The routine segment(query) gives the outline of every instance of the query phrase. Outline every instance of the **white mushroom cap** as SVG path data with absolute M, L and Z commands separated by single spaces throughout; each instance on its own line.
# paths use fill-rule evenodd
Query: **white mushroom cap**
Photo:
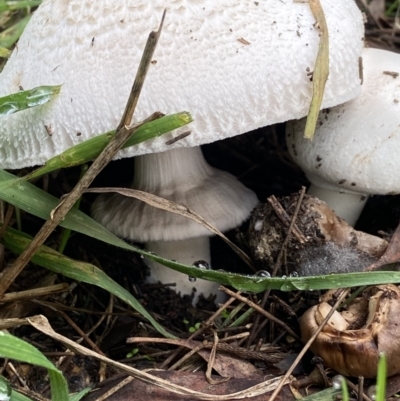
M 400 177 L 398 173 L 400 166 L 400 55 L 387 51 L 375 49 L 365 49 L 363 53 L 364 79 L 361 96 L 344 104 L 331 108 L 320 113 L 313 142 L 303 138 L 305 120 L 290 122 L 287 127 L 287 142 L 289 151 L 295 162 L 300 165 L 311 182 L 321 188 L 343 192 L 349 192 L 361 194 L 389 194 L 400 193 Z
M 48 104 L 5 117 L 0 124 L 0 167 L 17 168 L 40 164 L 69 147 L 88 138 L 115 128 L 120 120 L 149 31 L 157 29 L 164 9 L 168 10 L 165 25 L 135 115 L 139 121 L 157 110 L 168 113 L 186 110 L 192 112 L 195 121 L 190 128 L 193 134 L 173 145 L 178 147 L 199 145 L 243 133 L 262 126 L 304 116 L 308 112 L 312 91 L 308 72 L 313 70 L 320 38 L 309 4 L 287 0 L 244 1 L 234 0 L 198 0 L 194 1 L 138 0 L 44 0 L 32 18 L 0 77 L 0 96 L 42 85 L 63 84 L 61 94 Z M 352 0 L 321 0 L 329 29 L 330 51 L 330 73 L 322 106 L 329 107 L 346 101 L 359 94 L 358 61 L 363 44 L 363 27 L 361 14 Z M 119 157 L 165 151 L 167 138 L 163 137 L 122 152 Z M 51 127 L 53 134 L 50 138 L 44 125 Z
M 133 187 L 162 197 L 187 207 L 198 214 L 215 227 L 222 231 L 228 230 L 240 225 L 248 218 L 250 212 L 258 202 L 256 195 L 236 179 L 233 175 L 210 166 L 205 160 L 199 147 L 177 149 L 159 154 L 152 154 L 135 158 L 135 176 Z M 95 219 L 118 236 L 139 242 L 160 241 L 174 241 L 203 236 L 209 236 L 213 235 L 209 230 L 198 223 L 185 217 L 153 207 L 139 200 L 117 194 L 106 194 L 98 197 L 92 207 L 92 214 Z

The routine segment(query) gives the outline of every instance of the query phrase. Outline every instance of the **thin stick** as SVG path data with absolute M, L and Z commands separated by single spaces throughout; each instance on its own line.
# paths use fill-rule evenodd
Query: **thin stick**
M 282 327 L 292 336 L 299 341 L 301 341 L 301 340 L 297 334 L 292 330 L 283 322 L 265 310 L 255 303 L 240 295 L 236 293 L 221 285 L 218 289 L 224 292 L 230 296 L 235 298 L 251 307 L 263 315 L 267 318 L 273 321 Z
M 69 289 L 69 285 L 66 283 L 62 283 L 60 284 L 51 285 L 46 287 L 36 288 L 29 290 L 22 291 L 5 294 L 1 300 L 1 302 L 14 302 L 19 301 L 25 299 L 29 299 L 46 296 L 62 292 L 67 292 Z
M 283 208 L 274 195 L 270 196 L 267 200 L 270 204 L 274 210 L 278 217 L 284 225 L 284 226 L 288 228 L 290 224 L 290 220 L 291 220 L 287 213 Z M 307 239 L 304 235 L 300 230 L 296 224 L 293 227 L 293 228 L 292 232 L 295 238 L 302 244 L 306 242 L 307 242 Z
M 228 306 L 235 301 L 235 297 L 232 297 L 229 299 L 211 316 L 207 320 L 201 327 L 189 336 L 188 340 L 190 340 L 200 335 L 205 332 L 214 321 L 227 307 Z M 181 346 L 175 350 L 162 364 L 159 368 L 164 369 L 184 348 L 185 347 Z
M 281 264 L 284 252 L 286 249 L 290 239 L 295 226 L 296 221 L 303 199 L 305 194 L 306 188 L 303 186 L 301 189 L 298 200 L 296 204 L 295 210 L 291 219 L 287 234 L 284 241 L 282 245 L 278 256 L 272 273 L 273 278 L 276 274 Z
M 302 202 L 305 194 L 306 188 L 303 186 L 300 192 L 296 207 L 292 217 L 290 223 L 286 237 L 282 245 L 279 253 L 273 270 L 271 276 L 275 277 L 278 270 L 280 266 L 283 255 L 292 234 L 300 208 Z M 261 330 L 265 325 L 259 326 L 260 315 L 257 315 L 252 328 L 251 333 L 247 342 L 248 347 L 251 345 L 255 338 Z M 264 294 L 260 307 L 264 308 L 269 297 L 271 291 L 269 288 Z M 280 205 L 277 199 L 276 202 Z
M 0 299 L 36 252 L 38 248 L 42 245 L 57 226 L 80 197 L 84 190 L 87 189 L 97 175 L 112 159 L 137 128 L 145 122 L 136 124 L 132 127 L 128 127 L 124 124 L 131 119 L 145 78 L 148 67 L 152 59 L 152 56 L 158 40 L 162 25 L 160 25 L 159 31 L 150 33 L 135 79 L 138 83 L 133 85 L 134 92 L 131 92 L 128 102 L 129 107 L 125 111 L 120 124 L 115 136 L 104 149 L 75 187 L 51 213 L 50 219 L 46 221 L 40 230 L 27 247 L 14 262 L 10 269 L 5 272 L 0 283 Z M 153 119 L 151 116 L 146 122 Z
M 153 55 L 161 33 L 165 18 L 166 10 L 164 10 L 159 27 L 158 31 L 151 32 L 145 46 L 144 52 L 138 68 L 138 72 L 135 78 L 131 91 L 131 95 L 129 98 L 119 125 L 116 130 L 117 133 L 125 126 L 131 125 L 133 115 L 147 74 L 150 65 L 153 58 Z

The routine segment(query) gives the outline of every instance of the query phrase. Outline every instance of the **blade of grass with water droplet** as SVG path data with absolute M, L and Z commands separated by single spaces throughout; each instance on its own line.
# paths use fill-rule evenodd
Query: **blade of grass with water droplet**
M 124 242 L 91 218 L 79 210 L 71 209 L 60 224 L 62 226 L 123 249 L 135 252 L 166 266 L 172 269 L 194 277 L 208 280 L 231 286 L 238 290 L 247 291 L 258 293 L 270 289 L 275 289 L 283 291 L 310 290 L 319 290 L 391 283 L 400 283 L 400 272 L 384 271 L 357 273 L 335 274 L 320 276 L 276 278 L 265 278 L 201 269 L 171 261 L 150 253 Z M 4 182 L 14 184 L 0 187 L 0 198 L 36 216 L 47 220 L 51 212 L 59 203 L 58 199 L 29 183 L 21 180 L 10 173 L 0 170 L 0 184 Z

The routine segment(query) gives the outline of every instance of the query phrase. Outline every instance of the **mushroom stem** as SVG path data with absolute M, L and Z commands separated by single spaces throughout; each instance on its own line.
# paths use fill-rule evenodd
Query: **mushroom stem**
M 164 258 L 172 260 L 178 260 L 180 263 L 190 265 L 197 261 L 203 261 L 210 265 L 211 258 L 210 253 L 209 238 L 205 236 L 190 239 L 177 241 L 160 241 L 148 242 L 145 246 L 146 250 Z M 184 294 L 191 294 L 195 287 L 193 303 L 196 304 L 199 296 L 202 292 L 206 297 L 210 294 L 216 294 L 216 302 L 220 303 L 225 301 L 226 297 L 224 293 L 218 290 L 220 284 L 201 279 L 194 279 L 192 282 L 187 275 L 167 268 L 160 264 L 147 258 L 146 263 L 150 267 L 151 274 L 146 281 L 150 283 L 158 281 L 165 283 L 176 283 L 177 290 Z
M 248 218 L 251 210 L 259 203 L 256 195 L 230 174 L 212 167 L 205 160 L 199 147 L 173 149 L 164 153 L 144 155 L 135 158 L 135 174 L 133 188 L 150 193 L 184 206 L 201 216 L 209 223 L 221 231 L 225 231 L 238 226 Z M 154 207 L 136 199 L 115 194 L 102 194 L 95 201 L 92 208 L 93 217 L 117 235 L 131 240 L 149 244 L 147 248 L 163 257 L 190 265 L 199 260 L 210 262 L 208 238 L 212 234 L 209 229 L 186 217 Z M 150 281 L 177 282 L 176 290 L 183 294 L 191 293 L 194 286 L 208 298 L 209 293 L 216 294 L 217 285 L 204 280 L 204 287 L 198 279 L 195 285 L 189 282 L 188 276 L 150 261 L 151 275 Z M 219 294 L 217 300 L 221 299 Z
M 314 196 L 327 203 L 331 209 L 335 211 L 336 215 L 345 220 L 349 225 L 354 226 L 358 219 L 366 203 L 368 196 L 362 194 L 346 192 L 342 192 L 338 189 L 336 190 L 324 188 L 312 183 L 307 192 L 309 194 Z

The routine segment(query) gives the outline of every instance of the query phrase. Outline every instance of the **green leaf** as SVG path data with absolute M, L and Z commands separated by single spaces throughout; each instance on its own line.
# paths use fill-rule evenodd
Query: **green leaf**
M 385 401 L 386 399 L 387 377 L 387 361 L 385 353 L 381 353 L 380 358 L 378 364 L 377 376 L 376 393 L 376 401 Z
M 25 90 L 9 95 L 0 98 L 0 116 L 6 116 L 25 109 L 37 106 L 42 105 L 48 102 L 56 95 L 60 92 L 61 86 L 42 86 L 29 90 Z
M 336 400 L 338 395 L 341 394 L 341 390 L 330 387 L 324 390 L 305 397 L 300 400 L 303 401 L 332 401 Z
M 30 15 L 29 15 L 18 21 L 8 28 L 4 30 L 0 33 L 0 46 L 7 48 L 11 47 L 17 42 L 31 17 Z
M 170 338 L 175 338 L 156 322 L 135 297 L 105 274 L 102 270 L 91 264 L 71 259 L 46 246 L 41 246 L 36 252 L 31 261 L 54 272 L 73 279 L 100 287 L 124 301 L 143 316 L 148 319 L 153 326 L 164 336 Z M 7 228 L 2 241 L 6 247 L 19 255 L 28 245 L 31 239 L 25 234 L 11 228 Z
M 83 390 L 76 394 L 72 395 L 69 396 L 69 401 L 79 401 L 86 395 L 91 391 L 91 388 L 87 388 Z
M 11 397 L 12 391 L 12 389 L 10 383 L 2 376 L 0 376 L 0 400 L 5 401 L 9 401 Z
M 19 1 L 13 0 L 0 0 L 0 12 L 6 11 L 10 11 L 22 9 L 28 7 L 33 7 L 41 4 L 43 0 L 17 0 Z
M 3 358 L 7 358 L 43 367 L 47 369 L 49 375 L 51 388 L 52 398 L 58 401 L 69 401 L 67 382 L 62 374 L 43 354 L 30 344 L 22 340 L 3 331 L 0 331 L 0 356 Z
M 98 157 L 101 152 L 109 142 L 115 135 L 115 130 L 96 136 L 79 144 L 48 160 L 45 165 L 27 176 L 25 179 L 32 179 L 61 168 L 70 167 L 86 163 Z M 167 115 L 150 122 L 144 124 L 138 128 L 134 134 L 127 141 L 124 145 L 123 149 L 140 143 L 159 136 L 188 124 L 193 121 L 189 112 L 181 112 L 175 114 Z
M 35 401 L 30 398 L 29 398 L 22 394 L 14 390 L 12 390 L 11 400 L 9 401 Z
M 11 53 L 11 51 L 3 47 L 0 47 L 0 57 L 2 58 L 6 58 L 10 57 Z

